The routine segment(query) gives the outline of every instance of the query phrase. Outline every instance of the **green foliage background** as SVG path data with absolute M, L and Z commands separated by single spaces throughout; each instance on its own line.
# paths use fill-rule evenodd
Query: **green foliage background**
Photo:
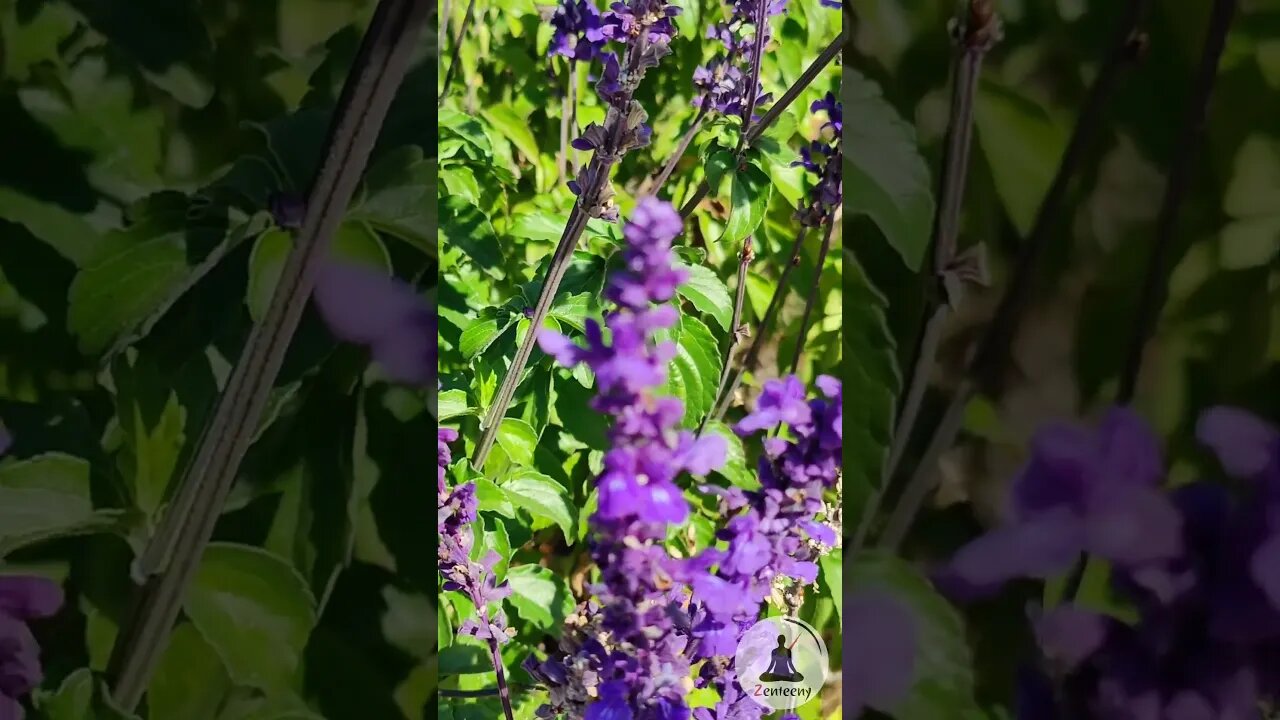
M 0 335 L 0 417 L 17 442 L 0 466 L 0 572 L 42 572 L 65 582 L 69 603 L 56 618 L 37 626 L 48 678 L 33 700 L 35 717 L 59 720 L 118 717 L 96 690 L 131 591 L 130 563 L 154 527 L 172 485 L 182 472 L 251 325 L 267 303 L 292 240 L 265 213 L 269 193 L 289 190 L 303 195 L 321 158 L 329 117 L 375 3 L 344 0 L 193 1 L 0 1 Z M 428 392 L 389 385 L 356 347 L 337 345 L 313 311 L 308 311 L 272 395 L 269 410 L 184 604 L 184 617 L 164 651 L 140 717 L 155 720 L 256 720 L 421 717 L 433 690 L 434 535 L 426 529 L 432 470 L 424 442 L 434 424 Z M 436 132 L 432 103 L 435 31 L 427 30 L 335 243 L 336 254 L 392 271 L 428 292 L 435 278 L 433 179 Z

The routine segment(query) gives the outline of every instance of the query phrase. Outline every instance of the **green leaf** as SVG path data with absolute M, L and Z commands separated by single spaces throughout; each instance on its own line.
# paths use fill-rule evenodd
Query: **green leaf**
M 46 720 L 85 720 L 93 717 L 94 689 L 94 680 L 92 672 L 89 668 L 80 668 L 66 677 L 55 692 L 36 690 L 36 705 Z
M 708 159 L 705 171 L 707 177 L 708 185 L 713 192 L 719 189 L 725 176 L 735 168 L 735 156 L 731 151 L 721 149 L 712 153 Z
M 823 581 L 829 590 L 839 618 L 842 620 L 843 593 L 842 588 L 842 558 L 843 552 L 841 548 L 837 548 L 820 557 L 819 562 Z
M 579 293 L 559 298 L 549 311 L 549 317 L 569 325 L 580 332 L 585 332 L 585 320 L 598 305 L 598 298 L 589 293 Z
M 719 694 L 714 688 L 708 687 L 693 689 L 686 697 L 686 703 L 689 708 L 708 707 L 715 707 L 717 703 L 722 699 Z
M 220 706 L 230 688 L 230 680 L 219 656 L 190 623 L 183 623 L 170 635 L 167 646 L 161 655 L 147 695 L 147 704 L 152 717 L 182 718 L 186 720 L 213 720 L 218 717 Z
M 952 717 L 975 704 L 972 657 L 961 616 L 914 567 L 905 561 L 886 554 L 866 553 L 854 559 L 851 566 L 851 586 L 856 594 L 864 590 L 887 593 L 910 609 L 916 625 L 915 682 L 910 692 L 889 714 L 897 720 L 933 720 L 940 717 Z
M 454 246 L 469 257 L 479 268 L 492 271 L 501 266 L 503 254 L 496 234 L 489 220 L 476 205 L 477 201 L 471 201 L 452 193 L 448 198 L 440 201 L 440 224 L 438 238 L 441 253 Z
M 691 265 L 677 262 L 677 267 L 688 272 L 688 279 L 677 290 L 678 294 L 688 300 L 699 311 L 709 314 L 725 332 L 731 331 L 733 300 L 725 283 L 710 269 L 701 265 Z
M 929 169 L 919 151 L 914 130 L 882 96 L 878 86 L 856 71 L 847 69 L 844 78 L 845 113 L 860 119 L 851 125 L 845 139 L 844 194 L 847 210 L 868 216 L 880 229 L 890 246 L 897 252 L 911 271 L 919 269 L 928 246 L 935 206 Z
M 1022 236 L 1028 234 L 1039 206 L 1057 170 L 1067 139 L 1067 130 L 1041 107 L 1010 89 L 984 80 L 975 101 L 974 119 L 980 145 L 990 167 L 998 195 L 1015 227 Z
M 482 109 L 481 113 L 491 125 L 515 145 L 518 150 L 532 163 L 536 164 L 540 154 L 536 140 L 530 129 L 528 117 L 521 117 L 519 113 L 509 105 L 494 105 Z
M 536 471 L 526 468 L 517 470 L 514 476 L 501 486 L 510 501 L 517 506 L 526 510 L 537 519 L 549 520 L 561 528 L 565 538 L 572 538 L 573 513 L 569 492 L 552 478 Z
M 739 243 L 758 228 L 763 220 L 772 194 L 772 186 L 768 173 L 753 162 L 739 169 L 732 175 L 731 204 L 730 215 L 721 242 Z
M 521 420 L 509 417 L 503 419 L 496 437 L 497 442 L 507 454 L 512 462 L 522 465 L 532 465 L 534 450 L 538 441 L 538 435 L 532 426 Z
M 0 557 L 17 548 L 28 544 L 60 537 L 110 529 L 119 525 L 119 511 L 94 511 L 90 490 L 90 466 L 87 461 L 65 454 L 52 453 L 0 465 Z
M 1243 143 L 1235 158 L 1233 175 L 1224 195 L 1224 210 L 1233 220 L 1224 227 L 1220 236 L 1220 261 L 1223 269 L 1236 270 L 1262 266 L 1271 262 L 1280 250 L 1280 170 L 1280 144 L 1262 135 L 1251 135 Z
M 707 423 L 706 432 L 721 436 L 726 444 L 726 460 L 724 465 L 716 472 L 730 481 L 734 485 L 750 490 L 759 489 L 760 483 L 752 469 L 748 467 L 743 444 L 741 439 L 725 422 L 714 420 Z
M 80 349 L 87 354 L 96 354 L 107 348 L 116 337 L 147 317 L 153 308 L 161 304 L 184 279 L 189 269 L 183 229 L 177 228 L 166 231 L 119 231 L 109 234 L 74 279 L 69 290 L 67 326 L 78 337 Z
M 406 592 L 388 584 L 381 592 L 386 608 L 380 619 L 382 635 L 389 643 L 421 661 L 433 656 L 438 640 L 436 623 L 431 620 L 438 613 L 430 597 L 422 594 Z
M 668 383 L 662 391 L 683 399 L 685 406 L 684 425 L 691 427 L 696 426 L 714 404 L 723 362 L 718 346 L 709 329 L 698 318 L 683 316 L 680 323 L 681 329 L 677 345 L 677 354 L 668 367 Z
M 292 235 L 287 231 L 274 227 L 259 236 L 249 260 L 249 283 L 245 301 L 254 322 L 260 322 L 265 316 L 293 245 Z M 365 224 L 347 220 L 340 225 L 332 241 L 331 256 L 338 260 L 382 270 L 390 274 L 391 268 L 390 257 L 383 243 Z
M 891 439 L 895 411 L 902 382 L 898 367 L 896 345 L 886 322 L 887 300 L 869 281 L 852 251 L 845 249 L 843 257 L 845 307 L 853 311 L 844 316 L 843 335 L 844 350 L 842 365 L 843 383 L 846 396 L 859 398 L 858 402 L 846 405 L 851 417 L 847 420 L 843 455 L 846 501 L 852 508 L 852 517 L 861 517 L 862 508 L 879 486 Z
M 369 168 L 364 180 L 364 191 L 345 217 L 350 221 L 365 222 L 378 230 L 407 242 L 430 256 L 436 256 L 437 248 L 432 238 L 432 230 L 436 224 L 436 202 L 434 198 L 436 166 L 433 160 L 424 158 L 422 149 L 416 146 L 406 146 L 389 152 Z
M 481 354 L 516 321 L 516 316 L 499 310 L 495 308 L 485 308 L 476 319 L 463 329 L 459 342 L 459 350 L 465 359 L 470 360 Z
M 485 476 L 476 476 L 473 480 L 476 485 L 476 493 L 479 511 L 492 511 L 508 517 L 515 517 L 515 510 L 505 492 Z
M 510 568 L 506 578 L 513 592 L 506 599 L 527 623 L 540 630 L 556 636 L 561 634 L 565 618 L 573 612 L 574 602 L 565 580 L 546 568 L 531 563 Z
M 309 636 L 317 621 L 316 602 L 305 580 L 284 560 L 259 548 L 226 543 L 213 543 L 206 549 L 185 600 L 185 612 L 201 635 L 217 651 L 234 683 L 272 692 L 294 692 L 298 686 L 300 663 Z
M 475 409 L 468 406 L 466 392 L 460 389 L 451 389 L 438 394 L 438 420 L 442 421 L 459 416 L 473 413 Z
M 0 187 L 0 218 L 26 227 L 29 232 L 76 265 L 81 266 L 91 255 L 100 238 L 98 232 L 83 218 L 56 205 L 37 200 L 6 187 Z
M 130 478 L 136 506 L 151 517 L 159 508 L 177 468 L 179 459 L 186 440 L 187 411 L 180 403 L 176 394 L 171 392 L 154 427 L 147 428 L 140 404 L 134 402 L 129 410 L 132 414 L 131 421 L 122 424 L 132 440 L 132 471 Z

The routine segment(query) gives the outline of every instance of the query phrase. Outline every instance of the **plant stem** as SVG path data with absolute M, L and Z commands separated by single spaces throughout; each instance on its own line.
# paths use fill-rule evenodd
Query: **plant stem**
M 816 262 L 814 280 L 807 297 L 801 321 L 800 330 L 796 340 L 796 345 L 789 368 L 789 374 L 795 374 L 802 356 L 808 332 L 811 315 L 816 304 L 820 288 L 820 282 L 826 258 L 829 253 L 835 222 L 834 212 L 826 219 L 826 227 Z M 841 163 L 842 152 L 838 152 L 827 162 L 832 163 Z
M 158 529 L 139 558 L 137 575 L 144 576 L 120 627 L 107 670 L 112 696 L 123 710 L 133 711 L 147 688 L 155 663 L 177 618 L 184 595 L 208 543 L 242 461 L 258 429 L 272 387 L 311 294 L 318 268 L 360 179 L 388 109 L 408 67 L 428 13 L 428 4 L 411 0 L 381 0 L 343 90 L 329 131 L 325 157 L 308 193 L 305 218 L 264 319 L 254 326 L 199 444 Z
M 472 466 L 480 471 L 493 445 L 500 425 L 512 401 L 536 342 L 536 338 L 548 314 L 558 288 L 572 261 L 574 250 L 589 220 L 589 211 L 598 204 L 601 194 L 608 184 L 610 171 L 620 158 L 616 150 L 626 129 L 627 118 L 614 107 L 610 107 L 604 125 L 607 138 L 605 148 L 594 153 L 585 172 L 589 181 L 576 202 L 552 258 L 538 301 L 530 318 L 530 328 L 515 355 L 484 419 L 482 433 L 472 456 Z M 629 50 L 625 61 L 626 79 L 633 91 L 643 77 L 644 70 L 639 61 L 643 54 L 645 33 L 641 33 L 636 45 Z M 628 106 L 631 100 L 629 94 L 622 106 Z
M 731 399 L 744 378 L 746 372 L 754 367 L 787 290 L 787 282 L 791 273 L 798 264 L 802 243 L 809 229 L 807 225 L 801 225 L 794 240 L 790 258 L 783 268 L 771 299 L 759 326 L 753 336 L 752 343 L 728 386 L 718 399 L 718 404 L 713 414 L 714 421 L 722 419 L 731 403 Z
M 753 240 L 749 234 L 744 240 L 742 248 L 739 254 L 740 259 L 737 276 L 736 294 L 730 327 L 729 340 L 715 398 L 724 392 L 730 373 L 735 350 L 739 344 L 744 327 L 741 322 L 749 264 L 754 259 Z M 701 436 L 713 414 L 709 412 L 703 418 L 697 434 Z
M 934 289 L 941 287 L 941 279 L 950 268 L 955 258 L 961 210 L 964 198 L 973 136 L 973 110 L 983 61 L 991 45 L 981 35 L 986 28 L 974 26 L 978 0 L 968 3 L 966 37 L 960 38 L 960 52 L 953 82 L 947 138 L 939 181 L 939 202 L 934 218 L 932 234 L 934 288 L 927 294 L 924 324 L 906 387 L 905 399 L 893 432 L 890 454 L 884 469 L 882 481 L 894 477 L 904 449 L 910 438 L 929 382 L 935 370 L 938 349 L 952 308 L 944 292 Z
M 744 150 L 752 145 L 816 78 L 818 74 L 830 64 L 840 52 L 849 30 L 843 28 L 841 34 L 831 42 L 806 69 L 793 85 L 787 89 L 781 98 L 769 108 L 757 123 L 753 124 L 745 134 Z M 693 194 L 680 209 L 681 218 L 687 218 L 710 191 L 709 183 L 705 178 L 695 190 Z
M 454 39 L 450 62 L 445 75 L 438 100 L 438 105 L 443 103 L 444 99 L 447 95 L 450 84 L 458 64 L 462 43 L 465 38 L 474 14 L 475 0 L 469 0 L 463 20 L 458 32 Z
M 565 93 L 562 97 L 562 103 L 560 125 L 560 152 L 557 157 L 557 165 L 558 177 L 563 179 L 567 177 L 566 173 L 567 159 L 570 153 L 569 120 L 571 100 L 571 89 L 573 81 L 572 69 L 574 60 L 569 59 L 569 68 L 566 74 L 566 82 Z
M 437 53 L 444 48 L 446 42 L 448 27 L 450 23 L 451 9 L 451 0 L 441 0 L 439 14 L 437 19 L 438 27 Z
M 649 190 L 649 194 L 656 196 L 661 188 L 669 178 L 675 167 L 683 157 L 692 141 L 695 137 L 708 113 L 708 105 L 704 104 L 695 117 L 693 122 L 681 139 L 672 155 Z M 708 97 L 707 103 L 711 102 Z
M 747 145 L 747 134 L 751 127 L 758 94 L 760 71 L 764 46 L 764 38 L 768 31 L 767 18 L 767 11 L 770 3 L 764 0 L 755 3 L 755 15 L 754 19 L 755 31 L 751 69 L 746 90 L 747 94 L 741 118 L 742 122 L 738 143 L 735 153 L 740 159 Z
M 1009 283 L 968 367 L 965 380 L 956 391 L 890 518 L 889 525 L 880 541 L 881 547 L 896 548 L 904 538 L 932 485 L 941 453 L 951 446 L 958 432 L 964 409 L 977 390 L 995 392 L 1011 358 L 1011 345 L 1031 298 L 1036 266 L 1054 236 L 1072 178 L 1080 167 L 1103 124 L 1106 109 L 1117 87 L 1121 71 L 1140 57 L 1146 42 L 1139 29 L 1151 5 L 1151 0 L 1131 0 L 1124 11 L 1107 55 L 1094 80 L 1054 178 L 1039 208 L 1030 233 L 1023 244 Z M 882 478 L 882 487 L 864 512 L 854 538 L 854 554 L 862 547 L 892 477 Z
M 570 61 L 569 78 L 569 132 L 571 136 L 576 136 L 578 132 L 576 121 L 576 114 L 578 86 L 578 65 L 577 60 Z M 578 151 L 570 145 L 569 152 L 572 159 L 572 169 L 575 174 L 579 171 L 580 165 Z
M 1176 145 L 1177 152 L 1170 166 L 1169 177 L 1158 215 L 1156 234 L 1140 297 L 1139 309 L 1121 375 L 1117 403 L 1128 404 L 1134 395 L 1146 345 L 1155 332 L 1168 291 L 1168 279 L 1179 210 L 1187 193 L 1205 133 L 1209 105 L 1226 39 L 1237 9 L 1238 0 L 1215 0 L 1211 13 L 1203 51 Z
M 495 670 L 497 689 L 503 708 L 506 720 L 515 720 L 511 704 L 509 688 L 507 687 L 504 668 L 498 648 L 498 644 L 496 638 L 490 637 L 488 643 L 492 662 Z M 492 632 L 487 607 L 481 606 L 480 615 L 485 628 Z

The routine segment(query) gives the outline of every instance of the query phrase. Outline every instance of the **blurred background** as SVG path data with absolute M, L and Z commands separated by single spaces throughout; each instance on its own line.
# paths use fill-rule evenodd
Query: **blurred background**
M 1208 0 L 1154 3 L 1142 59 L 1123 73 L 1097 140 L 1088 149 L 1035 280 L 1035 298 L 1015 341 L 1008 375 L 999 397 L 979 397 L 969 405 L 960 441 L 940 461 L 941 483 L 908 542 L 908 554 L 935 559 L 998 518 L 1005 485 L 1022 460 L 1029 435 L 1045 420 L 1094 417 L 1114 399 L 1124 352 L 1135 327 L 1137 298 L 1154 237 L 1154 223 L 1170 161 L 1185 149 L 1175 144 L 1211 9 Z M 1166 439 L 1174 483 L 1196 477 L 1208 459 L 1191 440 L 1197 413 L 1210 404 L 1233 403 L 1280 420 L 1280 264 L 1280 3 L 1268 0 L 1245 0 L 1229 37 L 1208 116 L 1208 132 L 1180 213 L 1175 239 L 1169 297 L 1144 363 L 1134 405 Z M 975 109 L 975 141 L 961 223 L 960 246 L 986 245 L 991 287 L 971 290 L 947 328 L 941 358 L 919 428 L 932 429 L 1005 285 L 1011 265 L 1061 159 L 1087 90 L 1114 34 L 1125 2 L 1077 0 L 997 0 L 1005 34 L 986 59 Z M 949 76 L 954 49 L 947 30 L 957 3 L 904 0 L 857 0 L 853 48 L 845 57 L 846 68 L 878 86 L 887 101 L 915 135 L 934 194 L 950 101 Z M 921 328 L 925 276 L 907 268 L 880 227 L 861 216 L 850 223 L 855 254 L 887 301 L 886 319 L 905 375 Z M 990 699 L 1008 697 L 1009 659 L 1026 639 L 1004 617 L 1021 613 L 1026 594 L 981 611 L 969 635 L 978 639 L 980 694 Z M 849 99 L 852 129 L 858 133 L 859 103 Z M 912 467 L 922 448 L 912 446 L 904 466 Z

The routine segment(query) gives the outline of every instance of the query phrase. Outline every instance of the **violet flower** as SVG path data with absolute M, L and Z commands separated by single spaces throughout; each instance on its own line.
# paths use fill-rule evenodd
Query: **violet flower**
M 505 625 L 505 616 L 501 610 L 491 617 L 486 610 L 489 605 L 509 595 L 512 589 L 505 583 L 497 584 L 492 569 L 500 559 L 498 553 L 491 551 L 479 562 L 471 560 L 474 538 L 471 526 L 477 519 L 477 501 L 474 483 L 464 483 L 447 492 L 444 477 L 451 458 L 447 444 L 457 439 L 457 432 L 448 428 L 438 428 L 438 532 L 440 539 L 438 554 L 439 570 L 444 580 L 442 589 L 460 591 L 466 594 L 476 608 L 477 616 L 465 620 L 458 632 L 501 644 L 511 637 Z
M 828 221 L 842 201 L 842 153 L 841 148 L 842 126 L 842 104 L 829 91 L 824 97 L 813 102 L 810 107 L 811 113 L 826 112 L 827 120 L 820 129 L 825 132 L 830 129 L 830 137 L 813 141 L 800 149 L 801 158 L 791 165 L 804 167 L 806 171 L 817 176 L 818 180 L 809 192 L 809 204 L 797 213 L 797 219 L 803 224 L 816 227 Z
M 716 687 L 723 699 L 714 709 L 700 708 L 693 715 L 698 720 L 745 717 L 746 709 L 731 711 L 740 694 L 732 659 L 742 635 L 758 620 L 763 604 L 779 582 L 815 583 L 818 572 L 817 557 L 837 543 L 836 533 L 817 518 L 826 508 L 823 495 L 838 482 L 842 444 L 842 391 L 840 382 L 824 375 L 816 382 L 823 396 L 808 400 L 802 381 L 793 376 L 767 382 L 754 410 L 736 426 L 737 433 L 746 435 L 786 424 L 794 439 L 771 438 L 765 441 L 765 452 L 759 463 L 760 490 L 755 491 L 707 486 L 704 491 L 721 496 L 720 511 L 728 519 L 717 537 L 725 546 L 707 549 L 691 561 L 694 567 L 707 573 L 693 576 L 690 633 L 696 642 L 692 650 L 695 658 L 707 660 L 700 682 Z
M 35 576 L 11 575 L 0 577 L 0 718 L 22 720 L 25 712 L 19 700 L 40 685 L 43 678 L 43 672 L 39 658 L 40 648 L 28 625 L 31 620 L 49 617 L 58 612 L 64 601 L 62 589 L 58 584 L 46 578 Z
M 345 341 L 369 347 L 373 359 L 393 381 L 415 385 L 428 385 L 436 375 L 436 314 L 430 304 L 411 286 L 379 270 L 342 262 L 325 261 L 318 274 L 314 295 L 317 307 L 334 335 Z
M 773 37 L 767 21 L 759 30 L 755 26 L 761 2 L 767 3 L 764 9 L 766 19 L 785 13 L 786 0 L 731 0 L 730 5 L 730 17 L 728 21 L 712 23 L 707 30 L 707 38 L 718 40 L 725 49 L 706 64 L 696 68 L 693 79 L 697 94 L 693 105 L 704 111 L 713 110 L 727 116 L 741 116 L 745 113 L 750 92 L 756 92 L 752 121 L 759 120 L 758 113 L 773 97 L 765 91 L 757 78 L 755 89 L 748 88 L 755 51 L 755 33 L 763 32 L 762 47 Z
M 601 55 L 606 39 L 603 33 L 601 14 L 592 0 L 561 0 L 556 7 L 550 21 L 554 31 L 548 51 L 549 56 L 559 55 L 578 62 L 588 62 Z
M 1121 567 L 1133 567 L 1174 557 L 1182 551 L 1181 518 L 1176 507 L 1160 486 L 1164 476 L 1162 456 L 1156 440 L 1143 421 L 1127 408 L 1112 408 L 1095 432 L 1071 425 L 1051 425 L 1038 432 L 1033 440 L 1032 456 L 1012 483 L 1007 522 L 959 550 L 938 580 L 955 596 L 978 596 L 991 593 L 1013 578 L 1026 577 L 1043 579 L 1066 572 L 1083 552 L 1093 553 Z
M 597 393 L 590 407 L 613 417 L 603 471 L 597 480 L 598 509 L 591 519 L 590 551 L 600 578 L 590 589 L 599 602 L 585 603 L 568 623 L 558 651 L 541 663 L 532 657 L 525 667 L 550 690 L 550 702 L 539 711 L 542 718 L 562 714 L 571 720 L 668 720 L 690 717 L 685 699 L 690 668 L 686 617 L 681 607 L 686 586 L 701 581 L 699 567 L 670 555 L 663 545 L 668 525 L 682 523 L 690 512 L 676 479 L 682 471 L 701 476 L 723 464 L 727 447 L 721 437 L 698 438 L 677 427 L 685 412 L 679 399 L 654 394 L 666 381 L 667 364 L 676 350 L 670 341 L 658 342 L 657 333 L 675 324 L 678 314 L 669 303 L 686 274 L 677 268 L 671 242 L 682 230 L 682 220 L 671 205 L 652 198 L 641 199 L 624 231 L 623 266 L 611 276 L 605 295 L 614 305 L 602 326 L 588 319 L 585 348 L 554 331 L 542 330 L 537 339 L 543 349 L 568 368 L 584 362 L 595 374 Z

